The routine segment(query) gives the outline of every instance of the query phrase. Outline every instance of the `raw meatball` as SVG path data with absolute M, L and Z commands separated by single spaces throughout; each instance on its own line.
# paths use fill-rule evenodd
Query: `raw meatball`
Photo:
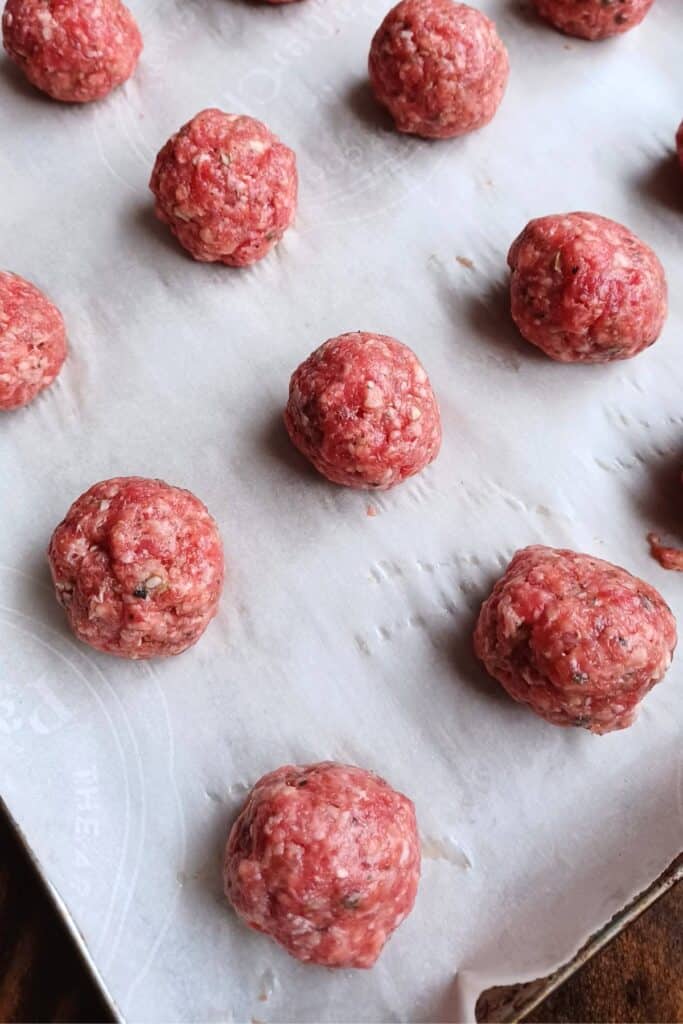
M 95 484 L 74 503 L 50 540 L 48 556 L 58 598 L 78 639 L 99 650 L 125 658 L 138 659 L 178 654 L 196 643 L 215 614 L 223 584 L 224 569 L 222 545 L 216 524 L 201 501 L 191 493 L 157 480 L 126 476 Z
M 3 18 L 3 41 L 7 53 L 19 66 L 33 85 L 57 100 L 81 103 L 99 99 L 124 82 L 133 74 L 143 45 L 138 27 L 130 11 L 118 0 L 7 0 Z
M 676 625 L 672 613 L 658 592 L 650 585 L 608 562 L 572 551 L 534 545 L 518 552 L 482 607 L 474 635 L 475 651 L 489 672 L 512 697 L 555 725 L 580 726 L 599 734 L 628 727 L 634 721 L 637 705 L 668 669 L 676 643 Z
M 224 113 L 217 109 L 208 109 L 199 113 L 170 139 L 157 156 L 149 186 L 156 197 L 156 213 L 195 259 L 206 262 L 219 262 L 240 267 L 253 263 L 265 256 L 280 240 L 295 217 L 298 184 L 295 154 L 261 122 L 251 117 Z
M 54 380 L 63 364 L 66 354 L 66 333 L 62 315 L 46 296 L 33 285 L 16 274 L 0 271 L 0 410 L 9 410 L 25 405 Z
M 328 340 L 307 358 L 292 375 L 284 418 L 286 427 L 294 444 L 313 464 L 317 470 L 332 482 L 360 489 L 387 489 L 418 472 L 435 459 L 441 445 L 441 427 L 439 409 L 426 373 L 416 356 L 408 347 L 388 336 L 363 332 L 353 332 Z
M 478 10 L 452 0 L 403 0 L 387 14 L 373 39 L 369 59 L 369 75 L 376 97 L 389 110 L 399 131 L 431 138 L 450 138 L 481 128 L 493 118 L 505 91 L 509 70 L 507 52 L 492 21 Z
M 683 571 L 683 550 L 662 544 L 659 536 L 654 533 L 649 533 L 648 538 L 650 549 L 652 555 L 664 569 L 678 571 Z
M 663 267 L 654 252 L 625 227 L 609 219 L 590 213 L 577 212 L 533 219 L 514 242 L 509 252 L 508 263 L 511 269 L 511 310 L 513 318 L 523 337 L 557 361 L 598 363 L 630 358 L 649 346 L 658 338 L 667 315 L 667 287 Z
M 625 32 L 639 24 L 645 17 L 655 0 L 533 0 L 539 14 L 556 28 L 567 34 L 590 40 L 598 40 Z
M 272 937 L 297 959 L 331 967 L 369 968 L 375 963 L 390 935 L 413 909 L 420 873 L 420 848 L 413 803 L 373 773 L 337 763 L 325 762 L 304 767 L 287 765 L 258 780 L 230 832 L 225 853 L 224 882 L 226 895 L 247 925 Z
M 676 147 L 678 158 L 680 165 L 683 170 L 683 121 L 678 129 L 676 137 Z

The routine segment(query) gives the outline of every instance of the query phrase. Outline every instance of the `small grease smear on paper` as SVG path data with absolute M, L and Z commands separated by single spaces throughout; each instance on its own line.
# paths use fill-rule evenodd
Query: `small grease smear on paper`
M 249 788 L 247 784 L 243 782 L 236 782 L 238 783 L 231 784 L 228 788 L 228 794 L 232 797 L 242 795 L 248 792 Z
M 276 979 L 273 970 L 269 968 L 262 973 L 260 981 L 260 988 L 258 998 L 260 1002 L 266 1002 L 272 995 L 275 989 Z
M 422 839 L 422 854 L 425 859 L 438 860 L 444 860 L 460 868 L 467 870 L 472 867 L 472 863 L 463 849 L 450 837 L 439 838 L 425 835 Z
M 241 797 L 248 792 L 250 787 L 246 783 L 240 782 L 229 785 L 226 790 L 222 791 L 219 787 L 205 789 L 206 797 L 215 803 L 224 804 L 237 797 Z
M 368 505 L 366 509 L 366 513 L 368 517 L 375 517 L 378 515 L 378 511 L 376 507 L 372 505 Z
M 203 878 L 209 867 L 210 866 L 205 864 L 197 870 L 190 872 L 183 870 L 177 872 L 176 876 L 176 880 L 179 885 L 182 886 L 189 882 L 198 880 Z
M 470 270 L 475 270 L 475 265 L 473 261 L 465 256 L 457 255 L 456 260 L 459 264 L 466 268 Z

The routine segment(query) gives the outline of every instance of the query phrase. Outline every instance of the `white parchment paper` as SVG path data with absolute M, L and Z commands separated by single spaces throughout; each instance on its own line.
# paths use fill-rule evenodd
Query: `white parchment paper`
M 509 47 L 512 71 L 508 93 L 492 126 L 464 140 L 432 144 L 395 135 L 372 101 L 364 78 L 368 45 L 387 0 L 311 0 L 282 8 L 227 0 L 137 0 L 146 49 L 136 79 L 100 105 L 74 109 L 46 101 L 0 59 L 0 264 L 34 280 L 58 302 L 68 322 L 71 353 L 57 384 L 26 410 L 3 416 L 0 426 L 0 761 L 2 793 L 71 914 L 123 1016 L 130 1021 L 451 1021 L 472 1019 L 477 993 L 490 984 L 534 978 L 557 966 L 676 855 L 683 833 L 681 659 L 649 697 L 633 729 L 601 738 L 551 727 L 508 699 L 472 658 L 471 629 L 478 606 L 516 548 L 535 541 L 568 546 L 618 562 L 657 585 L 683 622 L 683 581 L 648 558 L 645 532 L 679 527 L 678 471 L 683 458 L 680 261 L 683 241 L 683 180 L 673 160 L 673 133 L 683 113 L 680 0 L 659 0 L 641 28 L 616 41 L 593 45 L 567 39 L 534 21 L 515 0 L 481 0 Z M 426 850 L 417 905 L 372 972 L 334 972 L 300 964 L 239 924 L 222 899 L 219 861 L 228 826 L 252 781 L 283 762 L 346 760 L 377 770 L 415 800 Z M 71 639 L 50 588 L 44 552 L 51 531 L 74 498 L 96 480 L 120 474 L 159 476 L 198 493 L 220 523 L 230 572 L 219 616 L 196 648 L 175 660 L 133 664 L 97 655 Z M 505 309 L 506 251 L 531 216 L 586 208 L 621 220 L 655 246 L 669 273 L 672 312 L 661 341 L 634 361 L 602 367 L 565 367 L 546 360 L 518 338 Z M 291 449 L 280 420 L 291 370 L 326 337 L 358 328 L 391 333 L 413 346 L 431 374 L 444 417 L 443 453 L 425 473 L 387 494 L 369 496 L 328 485 Z M 210 104 L 263 118 L 298 153 L 301 184 L 299 221 L 275 254 L 246 272 L 192 263 L 153 217 L 147 181 L 155 153 L 177 126 Z

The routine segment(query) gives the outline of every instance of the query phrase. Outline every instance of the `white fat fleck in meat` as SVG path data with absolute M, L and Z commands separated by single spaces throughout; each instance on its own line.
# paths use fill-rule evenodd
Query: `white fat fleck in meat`
M 52 16 L 49 10 L 46 8 L 37 12 L 36 16 L 41 26 L 43 40 L 48 41 L 53 38 L 54 30 L 54 24 Z
M 385 404 L 383 395 L 381 389 L 372 381 L 368 381 L 365 386 L 364 407 L 370 409 L 376 409 L 380 408 Z

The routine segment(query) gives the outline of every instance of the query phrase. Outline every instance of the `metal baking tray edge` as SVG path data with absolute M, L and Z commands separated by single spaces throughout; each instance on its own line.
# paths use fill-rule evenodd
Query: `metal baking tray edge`
M 683 850 L 662 874 L 613 917 L 586 942 L 571 960 L 547 977 L 513 985 L 495 986 L 481 993 L 476 1003 L 476 1020 L 481 1024 L 515 1024 L 542 1003 L 544 999 L 566 981 L 596 953 L 678 882 L 683 881 Z M 124 1019 L 108 990 L 91 956 L 86 942 L 72 918 L 68 908 L 57 891 L 48 880 L 26 837 L 0 795 L 0 813 L 5 815 L 31 863 L 49 899 L 73 939 L 79 955 L 114 1020 L 123 1024 Z
M 107 988 L 92 958 L 86 942 L 73 919 L 68 908 L 58 892 L 50 882 L 44 872 L 40 862 L 34 853 L 29 842 L 0 794 L 0 814 L 5 816 L 23 849 L 26 856 L 31 863 L 47 897 L 61 919 L 72 939 L 85 969 L 90 976 L 102 999 L 116 1022 L 123 1024 L 124 1019 Z
M 559 987 L 633 921 L 677 883 L 683 881 L 683 850 L 657 879 L 639 894 L 591 937 L 567 963 L 547 977 L 518 984 L 492 987 L 480 994 L 476 1006 L 476 1018 L 479 1024 L 515 1024 L 541 1004 L 543 1000 Z

